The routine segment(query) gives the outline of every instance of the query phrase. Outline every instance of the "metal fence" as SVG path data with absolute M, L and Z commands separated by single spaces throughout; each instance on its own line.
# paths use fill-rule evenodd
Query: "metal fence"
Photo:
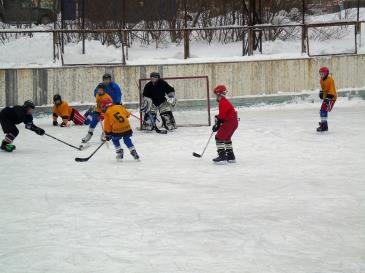
M 61 59 L 62 64 L 68 64 L 63 60 L 65 44 L 82 42 L 82 53 L 86 52 L 85 41 L 89 39 L 98 40 L 103 44 L 116 46 L 122 48 L 121 64 L 126 64 L 129 49 L 137 41 L 143 44 L 158 43 L 183 43 L 184 59 L 190 58 L 191 39 L 199 39 L 209 43 L 213 40 L 223 43 L 242 41 L 242 55 L 252 55 L 263 50 L 263 41 L 286 40 L 295 39 L 301 42 L 301 52 L 311 56 L 320 54 L 313 53 L 311 49 L 311 36 L 317 33 L 326 36 L 331 35 L 323 32 L 324 28 L 330 29 L 346 28 L 354 33 L 353 41 L 354 46 L 352 52 L 339 52 L 342 54 L 357 53 L 358 34 L 364 21 L 360 20 L 360 7 L 365 6 L 365 0 L 329 1 L 318 1 L 300 0 L 286 1 L 264 0 L 157 0 L 143 0 L 137 1 L 115 0 L 104 1 L 90 0 L 54 0 L 53 5 L 54 12 L 59 14 L 57 21 L 41 30 L 30 29 L 30 25 L 18 24 L 16 29 L 9 29 L 4 24 L 4 29 L 0 29 L 0 40 L 6 41 L 10 35 L 33 35 L 37 33 L 52 33 L 53 41 L 53 60 Z M 313 23 L 308 19 L 315 14 L 323 14 L 328 12 L 338 12 L 337 18 L 328 22 Z M 354 8 L 357 12 L 349 16 L 346 8 Z M 42 0 L 38 0 L 39 6 Z

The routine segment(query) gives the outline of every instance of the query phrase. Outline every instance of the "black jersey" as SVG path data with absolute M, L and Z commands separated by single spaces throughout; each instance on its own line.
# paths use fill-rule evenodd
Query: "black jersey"
M 19 123 L 31 124 L 33 121 L 33 117 L 31 114 L 27 114 L 27 110 L 25 107 L 21 106 L 16 106 L 12 107 L 7 107 L 3 109 L 0 113 L 0 119 L 5 119 L 10 122 L 14 124 L 21 124 Z
M 166 101 L 166 95 L 172 92 L 175 92 L 175 89 L 169 85 L 165 80 L 160 79 L 154 84 L 153 85 L 152 81 L 148 82 L 145 86 L 144 88 L 143 95 L 145 97 L 151 98 L 153 103 L 155 106 L 159 106 L 164 102 Z

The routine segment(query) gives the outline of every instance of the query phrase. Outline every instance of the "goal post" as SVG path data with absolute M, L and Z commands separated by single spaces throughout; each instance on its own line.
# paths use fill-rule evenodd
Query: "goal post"
M 188 127 L 211 126 L 210 104 L 209 76 L 182 76 L 180 77 L 166 77 L 160 78 L 167 82 L 170 86 L 174 87 L 177 100 L 176 106 L 173 109 L 173 113 L 176 121 L 177 127 Z M 150 80 L 150 78 L 140 78 L 139 83 L 140 105 L 142 104 L 144 87 Z M 141 129 L 142 127 L 142 112 L 140 112 L 141 120 Z

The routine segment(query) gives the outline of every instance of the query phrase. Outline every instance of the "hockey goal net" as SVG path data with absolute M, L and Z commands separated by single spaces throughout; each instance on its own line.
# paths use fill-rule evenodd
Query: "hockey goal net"
M 209 126 L 211 125 L 210 106 L 210 99 L 209 80 L 208 76 L 189 76 L 185 77 L 165 77 L 161 79 L 165 80 L 170 86 L 174 87 L 177 100 L 175 107 L 173 108 L 173 112 L 177 127 L 188 127 Z M 145 86 L 150 80 L 150 78 L 141 78 L 139 81 L 140 105 L 141 105 L 143 98 L 143 91 Z M 158 125 L 162 125 L 160 121 Z M 142 121 L 141 123 L 141 129 L 142 127 Z M 142 112 L 141 117 L 142 119 Z

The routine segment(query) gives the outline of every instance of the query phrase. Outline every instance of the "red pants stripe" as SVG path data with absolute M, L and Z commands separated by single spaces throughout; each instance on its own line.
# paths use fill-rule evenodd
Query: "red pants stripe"
M 321 107 L 321 111 L 330 112 L 334 106 L 334 105 L 336 101 L 334 100 L 330 100 L 330 103 L 328 105 L 324 102 L 326 101 L 323 101 Z
M 83 125 L 85 121 L 85 117 L 79 113 L 75 108 L 74 110 L 73 121 L 75 125 Z

